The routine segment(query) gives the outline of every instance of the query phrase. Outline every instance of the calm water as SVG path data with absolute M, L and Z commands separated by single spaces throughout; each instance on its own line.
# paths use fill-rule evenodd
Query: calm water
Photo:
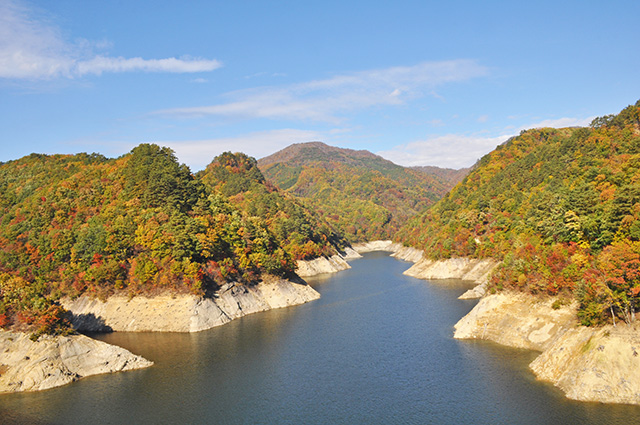
M 225 326 L 196 334 L 113 333 L 99 338 L 125 347 L 157 363 L 150 369 L 87 378 L 65 387 L 37 393 L 0 396 L 0 423 L 109 424 L 319 424 L 621 424 L 640 423 L 640 407 L 571 402 L 551 385 L 537 382 L 526 366 L 536 355 L 528 351 L 509 349 L 485 342 L 453 340 L 451 331 L 456 321 L 470 310 L 476 302 L 456 299 L 469 286 L 461 282 L 433 283 L 407 277 L 400 274 L 410 266 L 383 253 L 373 253 L 351 263 L 353 269 L 311 281 L 323 298 L 305 305 L 248 316 Z

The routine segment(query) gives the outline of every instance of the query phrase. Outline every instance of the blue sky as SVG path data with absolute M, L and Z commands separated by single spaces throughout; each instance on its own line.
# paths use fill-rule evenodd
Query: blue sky
M 111 157 L 122 155 L 140 143 L 151 142 L 173 148 L 179 159 L 197 172 L 223 151 L 241 151 L 260 159 L 295 142 L 318 141 L 345 148 L 370 150 L 402 165 L 434 165 L 453 168 L 467 167 L 511 136 L 529 127 L 587 125 L 594 117 L 617 112 L 640 99 L 640 4 L 637 0 L 583 1 L 331 1 L 196 1 L 0 0 L 0 162 L 35 153 L 98 152 Z

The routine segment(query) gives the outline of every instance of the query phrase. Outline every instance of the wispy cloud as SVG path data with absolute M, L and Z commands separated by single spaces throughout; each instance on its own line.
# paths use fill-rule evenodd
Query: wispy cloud
M 122 72 L 135 71 L 158 72 L 181 73 L 189 73 L 210 71 L 220 67 L 221 65 L 218 61 L 186 57 L 178 58 L 154 59 L 130 58 L 97 56 L 89 60 L 76 62 L 72 70 L 79 75 L 92 74 L 99 75 L 104 72 Z
M 105 72 L 128 72 L 135 71 L 185 73 L 211 71 L 220 67 L 221 63 L 215 60 L 188 57 L 155 59 L 113 57 L 94 54 L 90 43 L 85 40 L 74 44 L 66 41 L 56 26 L 36 17 L 33 11 L 17 1 L 5 0 L 0 3 L 0 78 L 15 79 L 45 79 L 61 77 L 71 78 L 83 76 L 88 74 L 99 75 Z
M 341 122 L 343 113 L 372 107 L 390 105 L 401 105 L 409 100 L 427 95 L 431 96 L 435 87 L 448 83 L 463 81 L 487 75 L 489 70 L 472 60 L 450 60 L 452 61 L 427 62 L 412 66 L 400 67 L 364 71 L 335 76 L 331 78 L 275 87 L 264 87 L 230 93 L 226 95 L 231 101 L 214 105 L 163 110 L 155 113 L 181 117 L 199 117 L 211 115 L 241 117 L 314 121 L 334 123 Z

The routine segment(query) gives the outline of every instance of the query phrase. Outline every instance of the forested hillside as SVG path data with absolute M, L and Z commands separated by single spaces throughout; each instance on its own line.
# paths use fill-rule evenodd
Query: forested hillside
M 305 260 L 323 256 L 330 256 L 341 252 L 348 244 L 345 238 L 337 232 L 314 212 L 304 206 L 291 195 L 280 190 L 266 181 L 258 167 L 255 159 L 244 154 L 227 152 L 215 158 L 204 171 L 198 173 L 197 177 L 204 183 L 207 188 L 228 198 L 232 204 L 251 215 L 262 219 L 279 244 L 296 260 Z
M 464 179 L 470 172 L 471 168 L 452 169 L 448 168 L 443 168 L 432 166 L 414 166 L 410 168 L 428 174 L 440 179 L 449 189 L 453 187 Z
M 146 143 L 115 160 L 95 154 L 59 155 L 32 155 L 0 165 L 0 326 L 42 332 L 65 332 L 64 310 L 55 302 L 61 297 L 87 294 L 104 298 L 114 293 L 145 294 L 167 291 L 208 294 L 226 281 L 257 282 L 265 274 L 289 276 L 295 271 L 295 260 L 335 254 L 352 242 L 391 238 L 422 249 L 433 259 L 457 256 L 490 257 L 503 261 L 493 278 L 494 291 L 506 287 L 579 299 L 582 323 L 593 324 L 614 319 L 631 321 L 640 303 L 640 102 L 617 114 L 596 119 L 589 128 L 536 129 L 523 132 L 480 160 L 462 182 L 444 195 L 460 174 L 451 170 L 413 170 L 396 165 L 369 152 L 335 148 L 317 142 L 295 145 L 259 161 L 242 154 L 223 153 L 195 177 L 168 149 Z
M 264 185 L 253 160 L 243 156 L 223 156 L 199 179 L 193 176 L 187 166 L 178 164 L 172 150 L 144 143 L 118 159 L 108 159 L 100 155 L 32 155 L 0 165 L 0 327 L 35 330 L 36 334 L 44 332 L 65 332 L 64 310 L 55 303 L 62 296 L 76 296 L 83 294 L 105 297 L 116 292 L 127 292 L 130 296 L 166 290 L 204 294 L 226 281 L 255 282 L 264 274 L 287 276 L 295 271 L 295 259 L 332 251 L 342 239 L 322 226 L 304 208 Z M 250 165 L 246 174 L 234 172 L 243 167 L 242 161 Z M 216 183 L 216 177 L 225 181 Z
M 617 114 L 596 119 L 589 128 L 539 129 L 525 131 L 483 158 L 466 178 L 432 208 L 409 222 L 397 236 L 404 242 L 424 249 L 427 255 L 434 258 L 445 258 L 454 256 L 493 257 L 504 261 L 494 278 L 495 289 L 507 286 L 531 292 L 576 296 L 580 303 L 580 317 L 584 325 L 617 319 L 631 321 L 640 299 L 640 101 Z
M 259 160 L 258 164 L 266 178 L 280 188 L 298 197 L 313 208 L 319 215 L 336 228 L 344 232 L 348 239 L 352 242 L 391 238 L 407 219 L 429 207 L 447 191 L 449 187 L 444 180 L 431 174 L 402 167 L 369 152 L 337 148 L 318 142 L 293 145 L 268 157 Z

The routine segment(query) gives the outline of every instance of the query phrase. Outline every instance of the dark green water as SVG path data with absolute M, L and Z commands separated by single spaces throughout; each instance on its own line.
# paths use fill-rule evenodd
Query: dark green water
M 353 269 L 311 282 L 323 298 L 304 305 L 252 315 L 218 328 L 196 334 L 120 333 L 99 336 L 101 340 L 120 345 L 157 363 L 145 370 L 91 377 L 64 387 L 43 392 L 0 396 L 0 423 L 109 424 L 519 424 L 640 424 L 640 407 L 566 401 L 561 392 L 550 385 L 537 382 L 526 366 L 536 355 L 528 351 L 509 349 L 485 342 L 453 340 L 453 324 L 471 309 L 476 302 L 456 300 L 468 286 L 462 283 L 430 283 L 401 275 L 410 266 L 383 253 L 372 253 L 351 262 Z

